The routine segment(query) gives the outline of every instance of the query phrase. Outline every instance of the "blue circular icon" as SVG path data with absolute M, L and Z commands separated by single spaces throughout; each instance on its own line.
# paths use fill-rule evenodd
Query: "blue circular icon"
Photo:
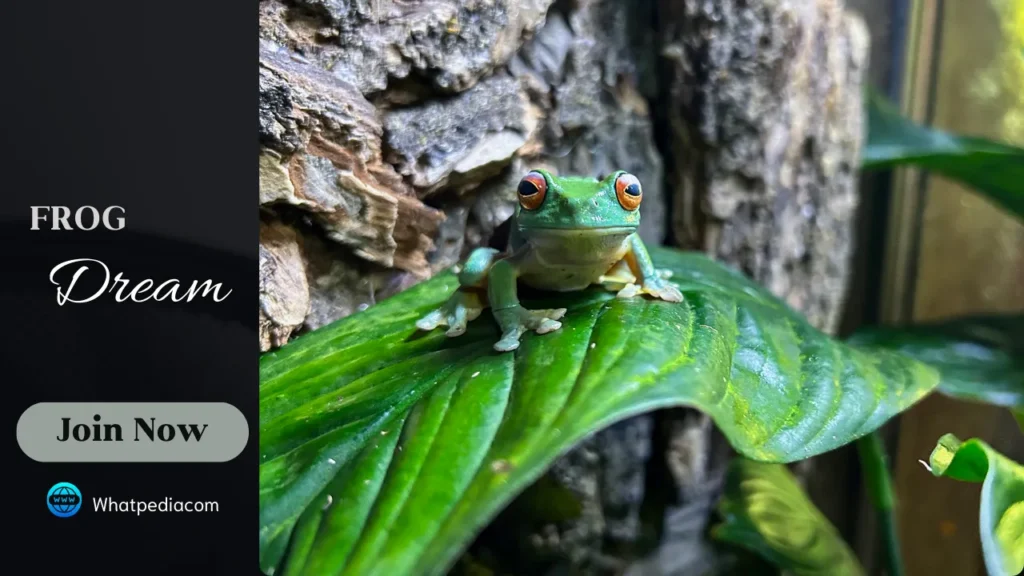
M 47 495 L 47 505 L 51 513 L 59 517 L 69 517 L 75 515 L 81 507 L 82 499 L 81 493 L 75 485 L 67 482 L 60 482 L 51 487 Z

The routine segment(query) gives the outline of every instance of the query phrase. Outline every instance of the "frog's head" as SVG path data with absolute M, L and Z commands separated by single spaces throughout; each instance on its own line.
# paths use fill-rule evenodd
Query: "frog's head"
M 597 235 L 627 235 L 636 231 L 640 221 L 639 207 L 642 199 L 642 189 L 637 177 L 624 171 L 616 171 L 602 180 L 578 177 L 556 177 L 543 170 L 533 170 L 520 181 L 517 192 L 519 202 L 515 214 L 518 227 L 526 237 L 560 231 L 571 231 L 591 233 Z

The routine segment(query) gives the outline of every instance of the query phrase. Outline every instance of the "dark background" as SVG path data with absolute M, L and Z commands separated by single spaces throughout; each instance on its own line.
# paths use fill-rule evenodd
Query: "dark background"
M 0 3 L 4 62 L 0 93 L 0 259 L 0 319 L 0 375 L 5 423 L 3 475 L 7 478 L 7 572 L 57 575 L 85 568 L 103 574 L 253 574 L 257 555 L 257 359 L 256 317 L 257 225 L 255 151 L 255 10 L 240 10 L 236 3 L 179 4 L 160 2 L 50 0 Z M 232 462 L 211 464 L 46 464 L 28 459 L 17 446 L 14 428 L 21 413 L 34 403 L 47 401 L 224 401 L 239 407 L 251 424 L 246 450 Z M 57 305 L 49 270 L 71 258 L 96 258 L 135 283 L 144 279 L 219 282 L 233 293 L 224 301 L 116 303 L 110 295 L 86 304 Z M 124 231 L 29 231 L 31 205 L 93 206 L 100 210 L 115 204 L 126 208 Z M 92 496 L 132 499 L 218 500 L 219 513 L 95 513 L 90 509 Z M 76 484 L 86 500 L 79 514 L 62 520 L 46 510 L 46 491 L 59 480 Z

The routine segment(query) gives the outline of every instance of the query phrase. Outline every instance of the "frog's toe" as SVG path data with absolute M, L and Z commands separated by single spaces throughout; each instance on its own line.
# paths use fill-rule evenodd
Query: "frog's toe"
M 426 331 L 430 331 L 446 323 L 445 315 L 442 309 L 438 309 L 425 316 L 416 322 L 416 327 L 421 330 Z
M 659 299 L 670 302 L 680 302 L 683 300 L 683 296 L 680 290 L 674 285 L 667 283 L 663 283 L 662 285 L 644 289 L 645 292 Z
M 541 320 L 545 319 L 558 320 L 562 318 L 568 310 L 564 308 L 559 308 L 557 309 L 549 309 L 527 310 L 527 315 L 530 320 Z
M 666 269 L 657 269 L 656 272 L 659 277 L 665 280 L 669 279 L 674 275 L 673 271 Z
M 467 323 L 473 321 L 481 315 L 483 308 L 460 302 L 451 309 L 447 316 L 447 324 L 450 328 L 446 333 L 448 337 L 453 337 L 461 335 L 467 330 Z
M 561 328 L 562 323 L 546 318 L 533 328 L 537 334 L 544 334 L 556 331 Z
M 508 352 L 518 349 L 520 342 L 520 338 L 524 331 L 524 327 L 520 326 L 504 332 L 501 339 L 492 346 L 496 351 L 503 352 Z
M 636 296 L 641 293 L 641 288 L 639 285 L 632 283 L 626 285 L 620 290 L 616 294 L 616 298 L 632 298 Z
M 536 331 L 539 335 L 555 331 L 561 327 L 561 323 L 557 321 L 564 316 L 566 312 L 565 308 L 557 309 L 524 310 L 525 314 L 522 320 L 526 328 Z
M 528 310 L 520 307 L 514 309 L 510 309 L 503 312 L 504 316 L 499 318 L 499 322 L 505 327 L 501 338 L 494 346 L 495 350 L 505 352 L 514 350 L 519 347 L 521 336 L 530 329 L 538 334 L 544 334 L 556 331 L 563 325 L 557 320 L 565 316 L 566 308 L 552 309 Z
M 441 326 L 448 326 L 449 328 L 446 332 L 446 336 L 453 337 L 461 335 L 467 330 L 467 323 L 479 317 L 483 310 L 483 302 L 474 294 L 469 294 L 459 291 L 454 294 L 448 301 L 439 308 L 417 321 L 415 326 L 422 330 L 429 331 Z
M 458 304 L 450 309 L 447 315 L 447 324 L 449 328 L 446 332 L 447 336 L 452 337 L 459 336 L 465 332 L 467 323 L 467 310 L 465 306 Z
M 680 289 L 675 286 L 672 285 L 668 286 L 669 296 L 664 298 L 668 301 L 675 302 L 683 302 L 684 297 Z

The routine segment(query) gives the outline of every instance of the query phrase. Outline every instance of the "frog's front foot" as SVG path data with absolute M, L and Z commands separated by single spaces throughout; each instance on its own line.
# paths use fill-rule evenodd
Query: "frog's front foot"
M 684 299 L 681 291 L 674 285 L 666 281 L 659 278 L 656 282 L 646 282 L 641 289 L 644 293 L 649 294 L 659 299 L 669 302 L 680 302 Z
M 659 299 L 670 302 L 680 302 L 684 299 L 681 291 L 674 285 L 665 280 L 661 275 L 648 278 L 640 285 L 632 283 L 628 284 L 615 295 L 620 298 L 631 298 L 641 294 L 648 294 Z
M 558 320 L 563 317 L 566 312 L 565 308 L 553 309 L 528 310 L 519 305 L 501 310 L 495 310 L 494 314 L 502 330 L 502 338 L 494 345 L 494 349 L 500 352 L 512 351 L 519 347 L 521 336 L 528 330 L 533 330 L 538 334 L 543 334 L 555 331 L 562 327 Z
M 441 326 L 449 326 L 445 334 L 449 337 L 455 337 L 461 335 L 466 331 L 467 323 L 479 317 L 484 307 L 480 296 L 475 292 L 467 290 L 459 289 L 439 308 L 417 321 L 416 325 L 420 330 L 429 331 Z

